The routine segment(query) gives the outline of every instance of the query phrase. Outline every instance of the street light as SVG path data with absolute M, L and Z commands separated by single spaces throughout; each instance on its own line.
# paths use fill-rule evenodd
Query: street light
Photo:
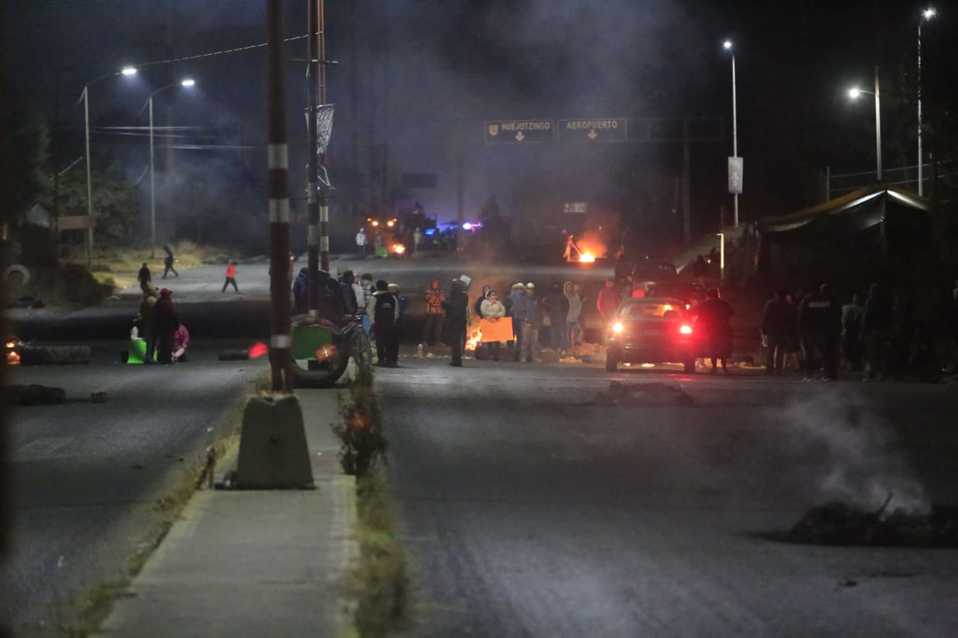
M 149 109 L 149 137 L 150 159 L 149 165 L 150 175 L 150 258 L 155 257 L 156 232 L 155 190 L 154 149 L 154 97 L 161 92 L 177 85 L 171 84 L 155 90 L 150 94 L 144 107 Z M 179 86 L 186 88 L 191 88 L 195 86 L 195 80 L 191 78 L 185 78 L 179 82 Z M 144 110 L 141 108 L 140 113 Z
M 874 96 L 875 110 L 876 138 L 876 173 L 878 182 L 882 183 L 882 156 L 881 133 L 880 96 L 879 67 L 877 65 L 874 70 L 874 92 L 866 90 L 856 86 L 848 89 L 848 97 L 853 101 L 857 100 L 864 94 Z
M 734 47 L 734 42 L 730 39 L 725 39 L 722 45 L 724 50 L 731 54 L 731 67 L 733 126 L 733 160 L 737 165 L 739 161 L 738 151 L 737 130 L 737 92 L 736 65 Z M 733 189 L 733 198 L 734 214 L 733 218 L 735 227 L 739 227 L 739 188 L 737 183 Z M 729 187 L 733 186 L 731 178 Z
M 137 75 L 137 69 L 132 66 L 125 66 L 118 72 L 107 74 L 94 79 L 85 83 L 80 99 L 84 105 L 85 162 L 86 166 L 87 208 L 88 215 L 87 234 L 87 262 L 88 268 L 92 266 L 92 257 L 94 242 L 94 222 L 92 186 L 91 141 L 89 110 L 89 89 L 93 84 L 112 77 L 121 76 L 128 78 Z
M 918 21 L 917 34 L 917 141 L 918 163 L 918 192 L 919 196 L 923 196 L 923 151 L 922 144 L 923 140 L 922 123 L 922 26 L 924 21 L 930 21 L 936 17 L 937 13 L 936 9 L 931 6 L 922 11 L 922 18 Z

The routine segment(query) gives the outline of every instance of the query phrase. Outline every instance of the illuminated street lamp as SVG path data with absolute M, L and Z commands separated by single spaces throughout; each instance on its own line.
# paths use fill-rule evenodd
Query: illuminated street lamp
M 733 157 L 732 162 L 739 163 L 738 151 L 737 128 L 737 95 L 736 64 L 735 59 L 734 44 L 732 40 L 727 39 L 722 42 L 723 49 L 731 54 L 731 72 L 732 94 L 733 128 Z M 737 185 L 733 190 L 734 220 L 734 226 L 738 228 L 739 222 L 739 189 Z M 733 182 L 730 178 L 730 188 Z
M 149 109 L 149 137 L 150 159 L 149 169 L 150 171 L 150 258 L 155 257 L 156 235 L 155 187 L 154 152 L 154 97 L 161 92 L 177 85 L 171 84 L 155 90 L 150 94 L 144 107 Z M 179 82 L 179 86 L 189 89 L 194 87 L 196 83 L 194 79 L 190 78 L 185 78 Z M 144 110 L 141 108 L 140 113 Z
M 857 100 L 864 94 L 874 96 L 876 133 L 876 173 L 878 183 L 882 182 L 882 155 L 881 132 L 880 94 L 879 69 L 876 65 L 874 73 L 874 92 L 866 90 L 856 86 L 849 89 L 848 96 L 853 101 Z
M 923 184 L 923 153 L 922 144 L 923 140 L 922 121 L 922 26 L 925 21 L 930 21 L 936 17 L 937 13 L 936 9 L 932 7 L 928 7 L 922 11 L 922 15 L 918 22 L 917 33 L 917 139 L 918 165 L 918 192 L 919 196 L 923 196 L 924 189 Z
M 125 66 L 118 72 L 108 74 L 94 79 L 84 84 L 80 99 L 83 103 L 84 107 L 85 162 L 86 166 L 87 208 L 88 215 L 87 232 L 87 266 L 92 267 L 92 258 L 94 243 L 94 221 L 92 186 L 91 143 L 89 108 L 89 87 L 102 80 L 118 76 L 130 78 L 138 74 L 135 66 Z

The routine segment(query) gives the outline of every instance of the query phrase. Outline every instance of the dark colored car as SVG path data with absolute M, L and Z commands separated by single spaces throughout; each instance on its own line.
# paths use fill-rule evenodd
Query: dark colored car
M 646 298 L 626 300 L 618 310 L 613 324 L 608 327 L 607 360 L 606 366 L 608 371 L 615 371 L 620 363 L 682 363 L 686 373 L 695 372 L 695 361 L 701 350 L 701 339 L 695 330 L 684 301 L 676 298 Z

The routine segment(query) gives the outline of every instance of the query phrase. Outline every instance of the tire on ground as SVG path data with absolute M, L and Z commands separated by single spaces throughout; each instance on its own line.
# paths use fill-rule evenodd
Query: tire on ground
M 4 279 L 12 291 L 16 292 L 26 287 L 29 283 L 31 279 L 31 275 L 28 268 L 21 264 L 14 264 L 7 267 L 4 272 Z

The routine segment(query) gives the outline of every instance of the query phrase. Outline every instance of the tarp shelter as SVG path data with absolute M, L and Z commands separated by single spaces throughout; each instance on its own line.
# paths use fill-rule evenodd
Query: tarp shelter
M 818 281 L 860 285 L 880 277 L 901 280 L 917 274 L 934 261 L 931 220 L 928 201 L 908 191 L 878 187 L 865 190 L 859 190 L 816 206 L 785 215 L 763 219 L 759 223 L 758 271 L 776 282 L 798 285 L 810 285 Z

